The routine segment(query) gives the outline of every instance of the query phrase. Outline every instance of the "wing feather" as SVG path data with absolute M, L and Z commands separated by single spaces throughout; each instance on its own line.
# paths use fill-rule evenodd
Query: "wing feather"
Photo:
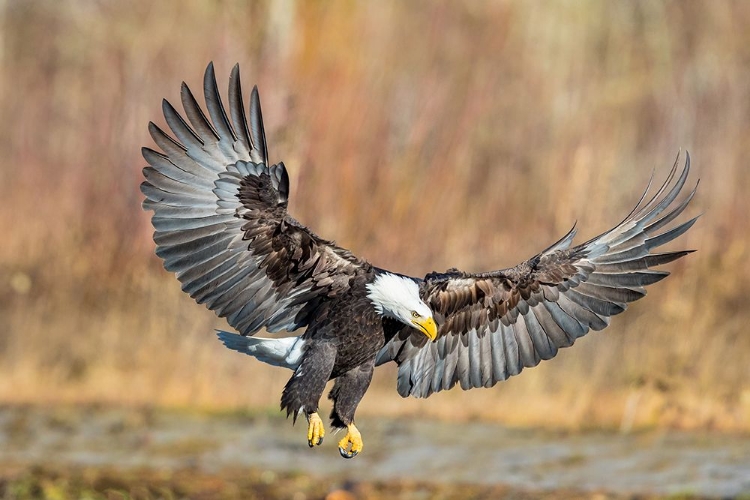
M 236 140 L 236 136 L 227 118 L 226 112 L 221 99 L 217 84 L 213 62 L 210 62 L 204 74 L 203 86 L 206 105 L 212 123 L 217 134 L 220 139 L 218 143 L 219 147 L 225 158 L 230 160 L 233 163 L 240 159 L 236 154 L 232 146 Z
M 215 146 L 218 141 L 220 141 L 220 137 L 209 121 L 206 117 L 186 83 L 182 81 L 181 88 L 181 101 L 187 117 L 190 122 L 201 139 L 204 145 L 211 145 Z
M 378 365 L 394 359 L 399 365 L 397 389 L 402 396 L 425 397 L 459 383 L 463 389 L 490 386 L 556 355 L 559 349 L 571 345 L 590 330 L 600 330 L 608 326 L 611 317 L 624 311 L 629 303 L 646 295 L 646 287 L 664 279 L 670 273 L 650 268 L 669 263 L 686 255 L 692 251 L 650 253 L 655 249 L 681 236 L 695 223 L 697 217 L 659 233 L 683 212 L 695 195 L 696 189 L 692 189 L 681 201 L 677 200 L 685 185 L 690 169 L 690 158 L 688 154 L 682 172 L 676 160 L 665 181 L 649 199 L 647 188 L 630 214 L 614 228 L 572 249 L 575 225 L 565 236 L 538 255 L 513 268 L 486 273 L 469 274 L 454 270 L 444 273 L 431 273 L 421 282 L 420 295 L 432 308 L 439 327 L 437 341 L 420 346 L 409 335 L 398 334 L 384 346 L 377 358 Z M 422 372 L 429 372 L 430 385 L 421 384 Z M 457 344 L 449 343 L 450 338 L 461 339 Z
M 242 97 L 241 84 L 238 63 L 232 69 L 229 82 L 229 106 L 232 122 L 234 129 L 238 134 L 239 140 L 247 151 L 251 151 L 255 149 L 250 138 L 249 130 Z
M 523 368 L 523 364 L 521 361 L 520 351 L 513 325 L 506 325 L 501 323 L 501 335 L 503 339 L 506 363 L 506 372 L 507 376 L 511 376 L 519 374 Z
M 253 151 L 257 150 L 262 158 L 267 158 L 268 155 L 266 139 L 262 119 L 261 108 L 259 104 L 259 95 L 257 86 L 254 86 L 251 94 L 250 131 L 253 144 Z

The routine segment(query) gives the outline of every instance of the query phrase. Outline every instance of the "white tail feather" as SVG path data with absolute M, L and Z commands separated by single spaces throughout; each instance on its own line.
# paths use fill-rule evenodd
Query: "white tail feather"
M 300 337 L 272 338 L 260 338 L 245 336 L 224 331 L 217 330 L 217 335 L 225 346 L 233 350 L 252 356 L 261 361 L 271 365 L 285 367 L 294 370 L 300 365 L 305 341 Z

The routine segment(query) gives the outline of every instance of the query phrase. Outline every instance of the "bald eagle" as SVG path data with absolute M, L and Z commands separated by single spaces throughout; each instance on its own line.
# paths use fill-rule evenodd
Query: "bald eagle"
M 631 213 L 615 227 L 580 245 L 572 246 L 575 229 L 537 255 L 512 268 L 474 274 L 453 269 L 419 279 L 381 269 L 314 233 L 287 213 L 290 182 L 284 163 L 270 164 L 257 87 L 252 90 L 246 115 L 238 66 L 234 66 L 229 79 L 228 110 L 222 104 L 212 63 L 208 65 L 203 82 L 207 116 L 185 83 L 180 91 L 185 120 L 166 99 L 161 107 L 173 137 L 149 122 L 149 132 L 160 151 L 144 147 L 144 208 L 151 211 L 157 255 L 182 284 L 182 290 L 226 320 L 239 333 L 219 332 L 219 338 L 227 347 L 293 372 L 281 396 L 281 408 L 289 415 L 306 417 L 308 445 L 321 445 L 325 432 L 317 407 L 328 380 L 336 380 L 328 398 L 333 399 L 331 426 L 348 431 L 338 444 L 341 455 L 349 459 L 363 450 L 363 440 L 354 422 L 356 408 L 367 390 L 375 367 L 393 361 L 398 365 L 397 389 L 400 396 L 424 398 L 459 384 L 463 390 L 492 385 L 554 356 L 590 330 L 601 330 L 630 303 L 646 295 L 644 287 L 663 279 L 669 273 L 652 267 L 675 261 L 691 251 L 652 252 L 681 235 L 693 225 L 697 217 L 665 229 L 688 206 L 695 189 L 676 202 L 689 174 L 690 157 L 678 173 L 678 158 L 663 185 L 647 200 L 648 187 Z M 260 330 L 277 335 L 270 338 L 253 337 Z

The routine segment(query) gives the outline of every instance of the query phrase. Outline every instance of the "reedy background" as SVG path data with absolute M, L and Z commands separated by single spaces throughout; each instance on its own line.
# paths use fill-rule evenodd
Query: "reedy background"
M 145 127 L 150 119 L 161 125 L 160 98 L 179 104 L 179 84 L 183 79 L 200 95 L 203 69 L 212 60 L 223 91 L 232 64 L 240 62 L 246 91 L 256 82 L 260 89 L 271 161 L 285 161 L 292 180 L 290 213 L 317 232 L 377 265 L 414 276 L 453 267 L 475 272 L 511 266 L 543 249 L 578 220 L 579 243 L 611 227 L 629 212 L 656 168 L 656 181 L 663 180 L 679 148 L 690 151 L 699 191 L 686 216 L 705 215 L 674 247 L 699 251 L 668 267 L 673 274 L 603 332 L 591 334 L 549 361 L 489 390 L 451 391 L 423 400 L 403 400 L 395 393 L 395 366 L 379 370 L 359 413 L 495 420 L 508 424 L 577 428 L 673 427 L 750 431 L 750 288 L 749 243 L 750 3 L 740 1 L 526 2 L 279 2 L 19 1 L 0 1 L 0 235 L 0 403 L 102 403 L 274 411 L 288 373 L 226 350 L 212 334 L 223 323 L 184 294 L 155 256 L 148 214 L 140 210 L 141 146 L 153 146 Z

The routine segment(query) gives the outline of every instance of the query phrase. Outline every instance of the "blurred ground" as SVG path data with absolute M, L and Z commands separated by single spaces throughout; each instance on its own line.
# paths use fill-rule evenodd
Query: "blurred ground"
M 242 413 L 205 413 L 120 408 L 60 407 L 53 409 L 27 408 L 0 408 L 0 498 L 77 498 L 115 491 L 137 498 L 170 497 L 209 498 L 319 498 L 338 490 L 340 498 L 650 498 L 663 495 L 672 498 L 732 498 L 750 494 L 750 438 L 678 432 L 650 432 L 631 435 L 601 432 L 587 434 L 513 429 L 491 424 L 461 424 L 397 419 L 362 419 L 358 421 L 365 443 L 364 452 L 353 460 L 342 460 L 335 445 L 340 436 L 328 435 L 321 448 L 308 449 L 303 425 L 292 427 L 291 422 L 274 415 Z
M 132 470 L 126 471 L 108 468 L 85 467 L 37 467 L 31 470 L 12 467 L 0 472 L 0 494 L 5 498 L 24 500 L 32 498 L 80 499 L 138 499 L 161 498 L 228 499 L 293 500 L 381 500 L 393 499 L 412 500 L 432 499 L 447 500 L 483 499 L 492 500 L 564 500 L 573 499 L 608 500 L 631 499 L 646 500 L 660 498 L 695 500 L 708 497 L 686 494 L 664 497 L 648 495 L 619 495 L 600 492 L 562 491 L 527 491 L 501 486 L 482 486 L 462 484 L 438 484 L 404 480 L 340 482 L 327 480 L 305 474 L 279 474 L 256 470 L 226 471 L 219 473 L 205 473 L 191 469 L 174 471 Z
M 0 399 L 4 404 L 104 403 L 223 409 L 275 409 L 288 372 L 263 366 L 222 347 L 211 332 L 222 323 L 184 294 L 153 254 L 149 216 L 140 209 L 141 146 L 152 144 L 145 127 L 150 119 L 161 125 L 160 99 L 177 102 L 182 79 L 197 90 L 207 61 L 214 60 L 222 88 L 232 65 L 240 61 L 244 82 L 259 84 L 272 161 L 284 160 L 292 176 L 291 212 L 305 224 L 379 266 L 417 276 L 454 266 L 473 271 L 511 266 L 547 246 L 578 220 L 580 242 L 608 228 L 630 211 L 653 171 L 662 180 L 680 147 L 690 151 L 700 188 L 688 214 L 705 214 L 677 245 L 699 251 L 667 268 L 674 273 L 604 331 L 580 340 L 575 347 L 491 390 L 442 393 L 422 402 L 397 397 L 393 367 L 382 369 L 362 405 L 360 415 L 499 422 L 510 425 L 573 429 L 687 429 L 750 432 L 750 312 L 748 127 L 750 104 L 750 3 L 742 1 L 522 2 L 370 2 L 355 4 L 293 1 L 73 2 L 2 0 L 0 4 L 0 198 Z

